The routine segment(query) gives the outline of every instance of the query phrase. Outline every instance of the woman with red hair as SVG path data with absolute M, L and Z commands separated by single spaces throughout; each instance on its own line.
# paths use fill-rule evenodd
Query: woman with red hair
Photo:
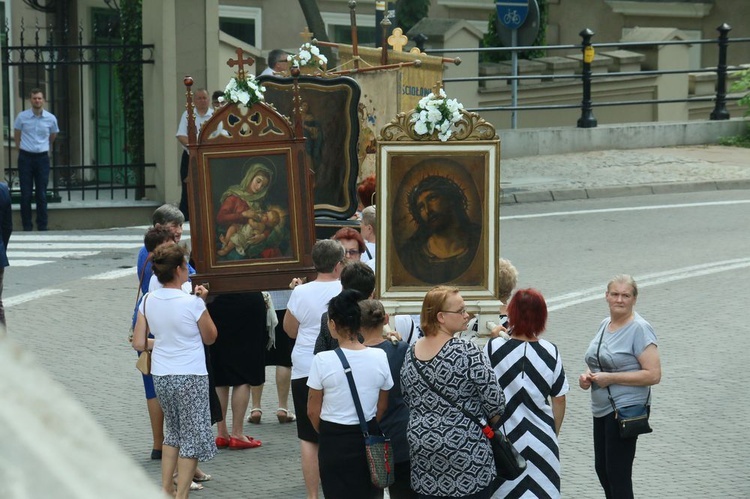
M 541 293 L 534 289 L 520 289 L 513 296 L 507 310 L 510 327 L 510 339 L 498 337 L 490 339 L 485 349 L 504 393 L 508 409 L 501 417 L 502 429 L 527 462 L 527 469 L 515 480 L 504 481 L 493 497 L 522 497 L 525 493 L 534 494 L 544 491 L 544 497 L 560 498 L 560 466 L 557 436 L 563 421 L 566 406 L 565 395 L 569 390 L 558 348 L 550 342 L 539 337 L 546 327 L 547 313 L 546 303 Z
M 359 261 L 366 248 L 364 240 L 359 231 L 349 227 L 345 227 L 338 230 L 331 238 L 340 242 L 344 246 L 346 259 L 352 261 Z
M 360 210 L 374 204 L 374 195 L 376 191 L 376 176 L 373 174 L 364 178 L 357 187 L 357 194 L 360 202 L 361 208 Z

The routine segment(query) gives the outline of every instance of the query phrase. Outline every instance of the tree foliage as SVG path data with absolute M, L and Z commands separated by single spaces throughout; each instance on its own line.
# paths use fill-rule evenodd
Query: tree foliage
M 540 25 L 538 34 L 532 45 L 535 46 L 541 46 L 546 45 L 546 33 L 548 22 L 549 9 L 548 0 L 537 0 L 540 14 Z M 497 30 L 497 13 L 493 12 L 490 16 L 488 22 L 488 30 L 483 38 L 482 43 L 482 47 L 502 47 L 504 46 L 500 39 Z M 511 52 L 489 52 L 481 54 L 480 62 L 499 62 L 511 59 Z M 543 50 L 533 50 L 519 53 L 519 58 L 532 59 L 542 57 L 546 54 Z
M 402 28 L 403 32 L 406 33 L 417 23 L 424 18 L 427 17 L 430 5 L 430 0 L 399 0 L 396 4 L 396 18 L 398 26 Z

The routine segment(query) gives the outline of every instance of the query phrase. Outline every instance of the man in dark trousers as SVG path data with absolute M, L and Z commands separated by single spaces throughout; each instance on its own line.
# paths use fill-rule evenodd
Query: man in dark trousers
M 11 199 L 8 184 L 4 182 L 0 182 L 0 328 L 5 329 L 6 324 L 4 308 L 2 301 L 2 297 L 4 273 L 5 267 L 9 266 L 7 255 L 7 247 L 13 228 L 11 204 Z
M 18 151 L 18 165 L 21 194 L 21 215 L 24 232 L 33 230 L 31 211 L 31 203 L 32 193 L 35 189 L 37 230 L 46 232 L 48 223 L 46 191 L 50 170 L 49 152 L 59 131 L 57 120 L 55 116 L 44 109 L 45 99 L 43 91 L 37 87 L 30 91 L 30 98 L 31 108 L 20 112 L 14 121 L 14 135 L 15 145 Z

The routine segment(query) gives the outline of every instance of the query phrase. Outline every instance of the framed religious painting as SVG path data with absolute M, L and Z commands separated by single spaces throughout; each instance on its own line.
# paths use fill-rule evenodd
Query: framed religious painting
M 415 133 L 409 118 L 402 114 L 382 130 L 378 146 L 377 237 L 377 275 L 379 296 L 383 301 L 397 304 L 399 311 L 409 312 L 405 307 L 411 302 L 413 313 L 417 311 L 427 290 L 441 284 L 459 287 L 470 311 L 478 311 L 490 304 L 497 310 L 497 263 L 499 256 L 500 143 L 492 127 L 475 114 L 465 113 L 464 131 L 452 135 L 452 140 L 442 141 L 436 136 L 422 137 Z
M 192 254 L 197 272 L 194 282 L 209 282 L 211 293 L 286 289 L 293 276 L 315 278 L 310 251 L 315 240 L 311 188 L 311 174 L 301 131 L 294 129 L 288 119 L 262 101 L 247 106 L 230 103 L 217 110 L 203 125 L 196 142 L 189 145 L 191 162 L 189 180 Z
M 340 219 L 348 219 L 357 209 L 356 187 L 359 164 L 357 147 L 359 135 L 358 105 L 360 98 L 360 87 L 354 79 L 346 77 L 331 77 L 299 76 L 300 118 L 305 140 L 304 151 L 314 173 L 314 207 L 316 216 Z M 259 79 L 265 88 L 265 99 L 282 114 L 290 117 L 294 123 L 293 103 L 294 77 L 263 76 Z

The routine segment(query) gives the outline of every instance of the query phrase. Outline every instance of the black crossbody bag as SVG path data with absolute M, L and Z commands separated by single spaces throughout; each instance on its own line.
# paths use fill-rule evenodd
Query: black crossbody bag
M 615 418 L 618 423 L 620 437 L 624 439 L 633 438 L 639 435 L 654 432 L 649 423 L 650 409 L 651 387 L 649 387 L 649 391 L 646 403 L 623 407 L 618 409 L 611 394 L 609 386 L 607 386 L 608 397 L 615 413 Z M 600 338 L 597 349 L 597 359 L 600 369 L 605 372 L 599 357 L 600 350 L 604 334 L 606 330 L 606 325 L 604 325 L 601 331 Z

